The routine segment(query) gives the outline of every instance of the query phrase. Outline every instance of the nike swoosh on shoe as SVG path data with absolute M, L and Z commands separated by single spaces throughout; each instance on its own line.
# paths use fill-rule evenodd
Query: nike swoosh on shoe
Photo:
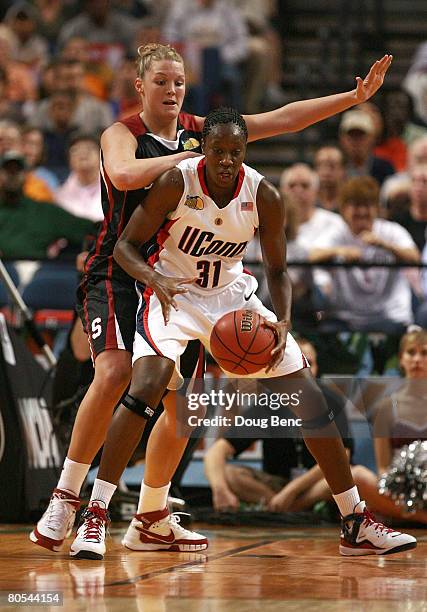
M 168 544 L 176 542 L 175 541 L 175 536 L 172 530 L 170 530 L 170 534 L 167 535 L 167 536 L 159 534 L 155 534 L 149 531 L 142 528 L 135 526 L 136 530 L 140 531 L 143 535 L 148 537 L 151 539 L 155 540 L 156 542 L 160 542 Z

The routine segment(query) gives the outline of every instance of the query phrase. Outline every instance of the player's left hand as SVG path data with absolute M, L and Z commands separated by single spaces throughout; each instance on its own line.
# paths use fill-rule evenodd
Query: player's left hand
M 271 352 L 271 359 L 265 371 L 267 373 L 275 369 L 281 362 L 283 358 L 286 346 L 287 336 L 290 326 L 289 321 L 280 321 L 276 322 L 270 321 L 265 320 L 263 324 L 268 327 L 274 331 L 277 337 L 277 343 L 275 347 Z
M 357 84 L 355 93 L 357 104 L 364 102 L 374 95 L 378 89 L 382 86 L 385 75 L 392 62 L 393 56 L 389 54 L 385 54 L 381 59 L 376 61 L 371 67 L 364 80 L 360 77 L 356 77 Z

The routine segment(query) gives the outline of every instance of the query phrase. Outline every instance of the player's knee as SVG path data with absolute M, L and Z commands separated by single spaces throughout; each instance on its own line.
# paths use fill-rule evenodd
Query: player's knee
M 146 402 L 133 396 L 128 392 L 122 399 L 122 403 L 127 409 L 148 421 L 150 419 L 154 416 L 156 409 L 151 408 Z
M 312 377 L 307 377 L 302 383 L 299 390 L 297 391 L 298 401 L 291 406 L 293 412 L 304 421 L 308 421 L 329 411 L 323 393 Z
M 98 370 L 99 374 L 97 378 L 101 383 L 104 392 L 124 390 L 129 383 L 131 376 L 131 368 L 127 365 L 119 363 L 112 363 L 103 366 L 101 371 Z

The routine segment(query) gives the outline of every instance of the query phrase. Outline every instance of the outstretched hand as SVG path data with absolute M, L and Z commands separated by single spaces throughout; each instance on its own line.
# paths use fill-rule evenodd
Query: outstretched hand
M 357 104 L 364 102 L 374 95 L 378 89 L 382 86 L 384 79 L 386 73 L 391 64 L 393 57 L 392 55 L 386 54 L 381 59 L 376 61 L 371 67 L 365 79 L 358 76 L 356 79 L 357 83 L 356 88 L 356 96 Z
M 192 284 L 197 278 L 176 278 L 168 277 L 158 274 L 155 281 L 150 284 L 151 287 L 160 301 L 165 325 L 167 325 L 169 320 L 171 305 L 175 310 L 179 310 L 174 298 L 177 295 L 187 293 L 189 289 L 187 287 L 183 287 L 184 284 Z

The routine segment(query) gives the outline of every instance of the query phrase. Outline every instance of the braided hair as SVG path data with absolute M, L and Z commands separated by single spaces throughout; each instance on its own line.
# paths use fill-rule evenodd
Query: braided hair
M 216 125 L 232 123 L 240 129 L 246 141 L 248 137 L 248 132 L 245 120 L 243 118 L 234 108 L 222 107 L 213 110 L 208 113 L 205 119 L 202 135 L 204 142 L 211 131 Z

